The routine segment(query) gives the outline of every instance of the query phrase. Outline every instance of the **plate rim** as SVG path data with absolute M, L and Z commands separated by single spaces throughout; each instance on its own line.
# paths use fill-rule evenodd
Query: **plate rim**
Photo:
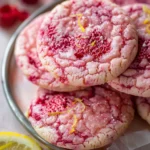
M 11 37 L 9 41 L 5 50 L 4 56 L 2 62 L 1 70 L 2 86 L 5 97 L 10 108 L 14 115 L 23 127 L 38 141 L 46 146 L 46 147 L 51 148 L 57 150 L 63 150 L 63 148 L 60 148 L 52 144 L 51 144 L 45 140 L 40 136 L 39 136 L 31 125 L 30 123 L 21 110 L 17 104 L 16 105 L 15 99 L 12 94 L 11 92 L 11 88 L 9 84 L 9 73 L 10 63 L 14 53 L 14 47 L 16 39 L 22 30 L 27 25 L 39 15 L 54 8 L 56 5 L 64 1 L 65 0 L 54 0 L 54 1 L 47 4 L 41 7 L 37 10 L 26 20 L 22 23 Z

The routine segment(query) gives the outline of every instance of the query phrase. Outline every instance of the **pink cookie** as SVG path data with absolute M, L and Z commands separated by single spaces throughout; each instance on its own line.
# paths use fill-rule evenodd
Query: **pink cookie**
M 125 5 L 137 3 L 143 3 L 150 4 L 150 0 L 110 0 L 113 2 L 119 5 Z
M 139 37 L 139 52 L 135 60 L 134 61 L 126 71 L 119 77 L 111 82 L 110 85 L 114 88 L 122 92 L 133 95 L 137 96 L 146 97 L 150 97 L 150 27 L 150 20 L 148 16 L 149 16 L 150 12 L 150 7 L 146 5 L 142 4 L 133 4 L 135 5 L 125 6 L 124 9 L 131 17 L 135 24 L 136 25 Z
M 136 100 L 136 105 L 139 115 L 150 124 L 150 98 L 146 98 L 138 97 Z
M 59 5 L 47 16 L 42 25 L 37 38 L 38 52 L 41 61 L 43 65 L 53 76 L 58 78 L 62 78 L 71 84 L 69 85 L 86 87 L 96 85 L 102 84 L 115 78 L 121 74 L 130 64 L 133 60 L 137 52 L 137 36 L 135 27 L 131 23 L 129 18 L 120 7 L 108 1 L 98 0 L 69 0 Z
M 134 111 L 130 96 L 123 94 L 115 92 L 107 88 L 103 87 L 94 87 L 82 91 L 78 91 L 70 93 L 65 93 L 51 92 L 43 89 L 39 89 L 37 97 L 32 103 L 28 112 L 28 117 L 33 127 L 34 127 L 38 134 L 49 142 L 57 146 L 69 149 L 73 149 L 80 150 L 87 149 L 85 150 L 99 148 L 107 145 L 111 143 L 122 134 L 123 134 L 131 122 L 134 116 Z
M 67 84 L 69 83 L 62 79 L 64 78 L 59 79 L 54 78 L 42 65 L 40 61 L 37 53 L 36 42 L 37 33 L 46 15 L 48 15 L 49 14 L 45 14 L 38 17 L 25 28 L 21 33 L 18 38 L 16 42 L 15 53 L 17 63 L 20 68 L 30 81 L 40 86 L 41 87 L 51 90 L 58 91 L 69 91 L 78 90 L 81 88 L 79 87 L 74 87 Z

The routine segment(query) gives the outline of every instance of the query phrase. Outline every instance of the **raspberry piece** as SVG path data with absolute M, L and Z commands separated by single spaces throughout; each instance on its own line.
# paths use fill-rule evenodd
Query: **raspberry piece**
M 18 10 L 15 6 L 7 5 L 5 5 L 1 7 L 0 10 L 0 26 L 5 27 L 10 27 L 15 24 L 19 19 L 19 21 L 23 21 L 29 16 L 28 12 L 24 11 L 22 11 Z
M 23 21 L 28 18 L 29 14 L 29 13 L 25 11 L 22 11 L 18 13 L 18 20 Z
M 19 12 L 18 11 L 16 8 L 16 7 L 8 5 L 5 5 L 1 7 L 0 10 L 0 26 L 5 27 L 9 27 L 13 25 L 17 20 L 17 16 Z
M 22 0 L 25 4 L 29 4 L 32 5 L 37 4 L 39 0 Z

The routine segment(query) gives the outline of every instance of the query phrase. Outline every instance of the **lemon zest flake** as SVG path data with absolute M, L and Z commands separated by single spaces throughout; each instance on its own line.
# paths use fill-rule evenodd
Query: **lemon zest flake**
M 52 72 L 55 78 L 57 79 L 58 78 L 58 74 L 54 72 Z
M 50 112 L 49 115 L 52 116 L 56 116 L 66 113 L 70 113 L 71 111 L 72 109 L 73 111 L 73 108 L 69 109 L 67 106 L 67 110 L 60 112 Z
M 70 108 L 72 109 L 67 109 L 67 111 L 65 112 L 69 113 L 75 108 Z
M 26 117 L 29 118 L 29 109 L 25 114 Z
M 148 26 L 147 24 L 146 31 L 149 35 L 150 33 L 150 23 Z
M 85 32 L 85 29 L 81 23 L 81 17 L 78 17 L 78 25 L 81 31 L 81 32 Z
M 150 20 L 149 19 L 145 19 L 143 23 L 144 24 L 149 24 L 150 22 Z
M 85 111 L 86 107 L 84 103 L 83 104 L 82 99 L 76 98 L 75 99 L 75 103 L 79 102 L 83 107 L 83 110 L 82 108 L 81 113 Z
M 52 112 L 48 114 L 51 116 L 56 116 L 64 113 L 62 112 Z
M 78 121 L 77 117 L 74 113 L 73 118 L 73 123 L 71 129 L 69 133 L 71 134 L 75 132 L 76 130 L 75 129 L 77 125 Z M 83 107 L 80 113 L 84 112 L 84 111 L 86 108 L 85 104 L 82 102 L 82 99 L 76 98 L 75 97 L 73 104 L 73 105 L 79 103 L 83 106 Z M 72 109 L 67 109 L 66 111 L 62 112 L 52 112 L 48 114 L 51 116 L 56 116 L 62 114 L 66 113 L 65 112 L 69 113 L 75 108 L 70 108 Z
M 12 142 L 10 142 L 2 146 L 0 146 L 0 150 L 5 150 L 5 149 L 10 147 L 15 143 Z
M 78 13 L 80 14 L 74 14 L 69 17 L 82 17 L 82 14 Z
M 143 5 L 143 10 L 145 13 L 150 15 L 150 10 L 147 6 Z
M 91 46 L 95 46 L 96 42 L 97 41 L 93 41 L 91 44 Z
M 80 45 L 76 43 L 76 45 L 75 43 L 76 47 L 81 48 L 81 46 Z
M 147 25 L 146 26 L 146 33 L 150 34 L 150 10 L 147 6 L 143 5 L 143 11 L 147 14 L 147 18 L 144 20 L 143 24 Z
M 75 98 L 74 101 L 75 103 L 80 102 L 82 102 L 82 99 L 78 98 Z
M 78 120 L 76 115 L 73 115 L 73 124 L 71 130 L 70 129 L 70 134 L 74 133 L 75 131 L 75 129 L 77 125 Z
M 85 28 L 83 26 L 81 22 L 81 19 L 83 15 L 81 14 L 74 14 L 76 15 L 71 15 L 71 17 L 78 17 L 78 25 L 81 31 L 81 32 L 85 32 Z

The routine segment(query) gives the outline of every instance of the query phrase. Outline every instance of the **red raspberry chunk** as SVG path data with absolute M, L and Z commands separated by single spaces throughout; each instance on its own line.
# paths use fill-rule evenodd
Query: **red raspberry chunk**
M 1 7 L 0 10 L 0 26 L 5 27 L 12 27 L 10 26 L 14 25 L 17 20 L 17 16 L 19 12 L 18 11 L 16 8 L 16 7 L 8 5 L 5 5 Z

